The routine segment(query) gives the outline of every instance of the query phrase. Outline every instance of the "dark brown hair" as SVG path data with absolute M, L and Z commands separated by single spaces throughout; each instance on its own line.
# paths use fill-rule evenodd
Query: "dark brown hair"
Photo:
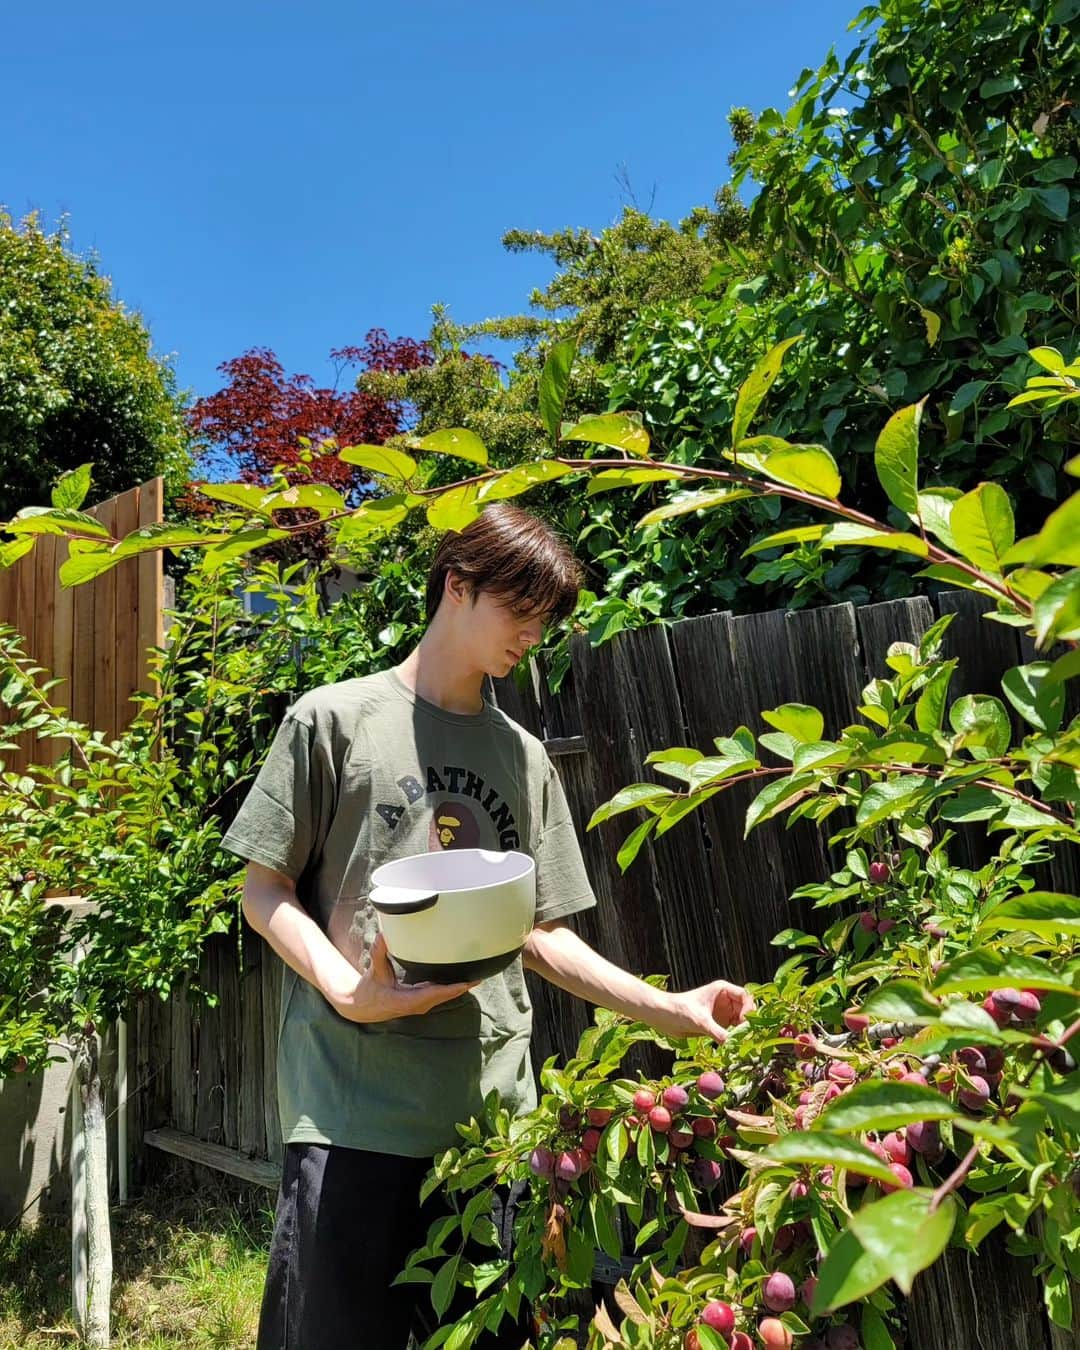
M 574 610 L 583 580 L 582 570 L 569 545 L 553 528 L 534 514 L 507 503 L 497 503 L 486 507 L 478 517 L 460 531 L 448 531 L 440 541 L 429 571 L 426 594 L 427 621 L 433 619 L 444 593 L 446 575 L 451 571 L 469 583 L 474 591 L 492 594 L 502 602 L 543 614 L 546 622 L 555 623 L 565 618 Z

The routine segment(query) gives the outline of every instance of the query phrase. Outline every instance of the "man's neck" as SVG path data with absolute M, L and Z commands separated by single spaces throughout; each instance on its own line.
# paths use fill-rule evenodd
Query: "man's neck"
M 419 644 L 395 670 L 403 682 L 421 698 L 449 712 L 460 714 L 478 714 L 484 709 L 482 689 L 484 677 L 483 671 L 462 667 L 459 650 L 434 624 L 424 635 Z

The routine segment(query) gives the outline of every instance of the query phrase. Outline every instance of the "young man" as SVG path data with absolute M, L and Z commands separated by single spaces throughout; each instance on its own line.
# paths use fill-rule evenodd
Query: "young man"
M 744 1017 L 753 1002 L 742 988 L 720 980 L 690 992 L 662 992 L 605 960 L 567 927 L 567 916 L 595 904 L 561 784 L 541 742 L 483 699 L 484 676 L 505 677 L 551 623 L 567 617 L 576 602 L 581 573 L 571 552 L 545 522 L 503 502 L 440 542 L 426 589 L 428 626 L 418 647 L 395 669 L 312 690 L 290 707 L 263 767 L 224 840 L 227 848 L 249 861 L 243 901 L 244 915 L 286 963 L 278 1052 L 278 1096 L 286 1153 L 259 1333 L 259 1350 L 404 1350 L 410 1328 L 423 1332 L 426 1286 L 390 1286 L 410 1250 L 422 1244 L 433 1209 L 419 1204 L 419 1187 L 433 1155 L 457 1142 L 455 1123 L 479 1114 L 485 1094 L 495 1086 L 511 1111 L 527 1111 L 537 1101 L 529 1064 L 531 1013 L 522 967 L 588 1001 L 645 1021 L 664 1033 L 715 1036 Z M 390 859 L 453 846 L 527 851 L 537 863 L 536 925 L 520 958 L 502 973 L 474 985 L 403 984 L 397 977 L 367 898 L 372 870 Z M 510 1326 L 481 1345 L 519 1347 L 528 1333 Z

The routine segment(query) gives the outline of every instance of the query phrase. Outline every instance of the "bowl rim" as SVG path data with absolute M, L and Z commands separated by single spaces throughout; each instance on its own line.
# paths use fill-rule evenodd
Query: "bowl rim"
M 381 864 L 370 873 L 370 889 L 395 887 L 393 882 L 378 880 L 378 874 L 384 870 L 421 858 L 453 854 L 461 856 L 471 854 L 499 854 L 504 858 L 515 857 L 523 860 L 529 865 L 513 876 L 475 885 L 446 888 L 431 888 L 441 897 L 484 891 L 523 880 L 535 875 L 536 867 L 535 857 L 519 850 L 498 850 L 469 848 L 462 849 L 430 850 L 389 860 Z M 426 888 L 418 886 L 398 886 L 398 889 L 418 891 Z

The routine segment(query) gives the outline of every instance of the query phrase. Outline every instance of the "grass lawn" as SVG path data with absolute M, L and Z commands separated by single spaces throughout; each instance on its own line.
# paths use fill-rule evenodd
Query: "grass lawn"
M 260 1202 L 228 1200 L 220 1191 L 171 1188 L 166 1183 L 113 1212 L 114 1275 L 113 1294 L 113 1345 L 128 1350 L 163 1350 L 181 1347 L 221 1350 L 249 1350 L 253 1346 L 271 1228 L 271 1197 Z M 0 1350 L 52 1350 L 77 1341 L 70 1313 L 70 1234 L 66 1220 L 45 1218 L 34 1230 L 0 1232 Z

